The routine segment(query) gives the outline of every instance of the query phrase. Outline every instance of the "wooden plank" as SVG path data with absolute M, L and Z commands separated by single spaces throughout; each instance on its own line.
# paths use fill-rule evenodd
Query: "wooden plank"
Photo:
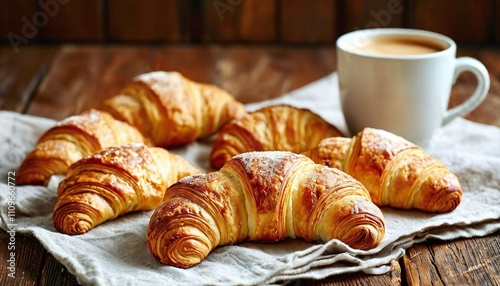
M 216 63 L 216 70 L 214 76 L 214 82 L 231 93 L 240 101 L 244 103 L 259 101 L 265 98 L 271 98 L 279 96 L 290 89 L 290 83 L 287 77 L 289 72 L 290 67 L 287 62 L 288 56 L 285 50 L 277 48 L 267 48 L 255 47 L 251 49 L 241 46 L 235 46 L 225 49 L 221 56 Z
M 333 43 L 336 39 L 337 31 L 335 25 L 337 21 L 336 14 L 337 2 L 328 0 L 300 1 L 302 0 L 288 0 L 280 2 L 280 21 L 279 25 L 281 41 L 287 43 Z
M 500 0 L 494 0 L 493 5 L 493 31 L 492 30 L 493 35 L 493 39 L 492 39 L 494 43 L 500 44 Z
M 81 46 L 77 47 L 67 46 L 57 55 L 51 68 L 42 82 L 28 110 L 28 114 L 51 118 L 59 120 L 71 115 L 80 113 L 90 108 L 98 108 L 105 99 L 115 95 L 136 75 L 157 70 L 178 71 L 190 79 L 202 82 L 211 82 L 212 71 L 209 67 L 214 67 L 214 61 L 220 49 L 215 47 L 210 49 L 202 47 L 179 47 L 175 46 L 153 47 L 133 47 L 111 46 L 104 47 L 92 46 Z
M 42 285 L 56 286 L 57 285 L 66 286 L 70 286 L 74 285 L 75 286 L 80 285 L 77 280 L 75 276 L 68 271 L 67 268 L 58 261 L 51 255 L 47 253 L 41 272 L 41 278 L 39 284 Z M 37 241 L 38 245 L 40 243 Z
M 421 244 L 414 246 L 407 250 L 407 254 L 403 258 L 403 268 L 406 274 L 407 282 L 408 285 L 500 285 L 500 239 L 500 233 L 498 233 L 482 238 L 462 239 L 451 242 L 434 242 L 431 244 Z
M 115 46 L 102 47 L 98 46 L 65 46 L 54 59 L 53 64 L 41 84 L 27 112 L 30 114 L 60 120 L 74 114 L 78 114 L 90 108 L 95 107 L 106 98 L 118 92 L 133 76 L 148 69 L 149 64 L 146 60 L 149 56 L 147 47 L 141 47 L 135 48 Z
M 478 43 L 487 43 L 489 40 L 493 21 L 492 16 L 493 2 L 489 0 L 480 1 L 466 0 L 458 2 L 451 0 L 422 0 L 414 2 L 414 15 L 412 15 L 410 26 L 414 28 L 433 31 L 444 34 L 452 38 L 457 42 Z M 428 16 L 432 10 L 432 17 Z
M 2 248 L 0 252 L 0 264 L 2 267 L 0 273 L 0 285 L 33 285 L 33 281 L 38 281 L 41 275 L 40 271 L 47 252 L 44 249 L 38 241 L 32 236 L 16 233 L 14 243 L 15 249 L 9 250 L 6 248 L 10 241 L 10 235 L 4 230 L 0 228 L 0 244 Z M 11 264 L 7 261 L 10 256 L 11 252 L 15 254 L 15 278 L 7 276 L 10 271 L 6 269 Z
M 266 48 L 235 46 L 222 50 L 216 47 L 211 49 L 170 47 L 157 48 L 93 47 L 64 47 L 54 60 L 52 67 L 41 84 L 28 110 L 30 114 L 59 120 L 68 116 L 79 113 L 91 107 L 97 107 L 100 102 L 118 92 L 134 75 L 155 70 L 176 70 L 194 80 L 216 84 L 232 93 L 243 102 L 253 102 L 276 97 L 320 78 L 334 71 L 336 62 L 334 47 L 322 48 L 316 54 L 305 48 Z M 134 58 L 133 63 L 128 60 Z M 61 94 L 56 98 L 54 94 Z
M 204 29 L 205 29 L 203 21 L 204 18 L 202 9 L 204 1 L 192 0 L 187 1 L 177 1 L 177 8 L 179 16 L 178 17 L 178 25 L 180 36 L 179 41 L 183 42 L 196 43 L 201 42 L 202 34 Z
M 118 94 L 123 87 L 134 77 L 140 74 L 157 71 L 175 71 L 179 72 L 191 80 L 208 83 L 212 83 L 211 78 L 213 72 L 214 60 L 221 49 L 216 47 L 209 48 L 198 46 L 168 46 L 139 47 L 131 48 L 117 46 L 112 48 L 107 47 L 102 53 L 104 58 L 104 67 L 94 80 L 96 92 L 95 96 L 83 102 L 78 110 L 83 110 L 94 107 L 98 107 L 104 100 Z M 92 49 L 85 53 L 93 54 Z M 135 59 L 132 65 L 129 59 Z
M 362 29 L 397 27 L 402 27 L 404 22 L 405 9 L 408 9 L 408 2 L 393 0 L 389 1 L 385 0 L 346 0 L 345 5 L 345 10 L 343 14 L 345 22 L 345 32 Z
M 163 47 L 83 46 L 67 46 L 59 50 L 38 89 L 31 108 L 27 111 L 32 114 L 42 114 L 46 117 L 62 117 L 68 105 L 72 114 L 90 106 L 115 93 L 134 76 L 139 73 L 155 70 L 178 70 L 192 79 L 228 87 L 239 92 L 250 102 L 258 100 L 263 90 L 266 95 L 272 97 L 299 87 L 328 74 L 334 70 L 336 64 L 334 47 L 322 48 L 293 48 L 261 46 L 257 47 L 234 46 L 189 47 L 167 46 Z M 456 281 L 477 284 L 493 282 L 498 284 L 498 264 L 500 236 L 498 232 L 494 237 L 478 238 L 471 243 L 466 240 L 455 242 L 433 242 L 413 247 L 423 253 L 422 262 L 418 261 L 420 255 L 416 252 L 404 258 L 402 272 L 395 266 L 389 274 L 378 276 L 367 276 L 358 273 L 343 277 L 336 277 L 320 281 L 298 281 L 311 285 L 397 285 L 400 278 L 403 284 L 418 276 L 419 281 L 427 281 L 428 277 L 444 277 L 444 283 L 451 285 Z M 0 271 L 0 285 L 28 285 L 49 283 L 53 281 L 57 284 L 73 284 L 72 276 L 47 253 L 39 249 L 40 245 L 33 237 L 19 234 L 16 238 L 19 247 L 20 263 L 18 270 L 24 270 L 23 279 L 13 284 L 4 284 L 6 271 Z M 494 84 L 488 98 L 499 98 L 500 52 L 495 49 L 467 50 L 461 49 L 458 56 L 468 55 L 478 58 L 488 67 Z M 5 269 L 6 265 L 5 252 L 0 251 L 0 268 Z M 7 237 L 4 230 L 0 230 L 0 245 L 6 245 Z M 8 49 L 0 49 L 0 59 L 7 58 L 12 51 Z M 466 77 L 463 81 L 469 89 L 474 83 Z M 232 84 L 233 79 L 243 84 L 245 89 Z M 461 270 L 459 277 L 449 269 Z M 490 111 L 494 114 L 498 114 L 498 108 Z M 429 267 L 429 259 L 435 263 Z M 471 248 L 480 254 L 471 253 Z M 481 117 L 487 124 L 489 119 Z
M 255 102 L 280 96 L 287 92 L 291 91 L 320 78 L 334 71 L 335 67 L 335 47 L 319 48 L 313 52 L 308 48 L 258 47 L 232 46 L 227 48 L 216 63 L 216 72 L 214 82 L 234 94 L 237 99 L 244 103 Z
M 393 261 L 391 265 L 391 270 L 387 274 L 379 275 L 370 275 L 362 273 L 352 273 L 328 277 L 324 279 L 320 280 L 313 280 L 307 279 L 299 280 L 296 285 L 305 286 L 317 286 L 340 285 L 369 285 L 373 286 L 380 285 L 380 286 L 401 285 L 401 270 L 400 266 L 397 261 Z
M 414 10 L 411 18 L 412 20 L 409 24 L 411 28 L 421 29 L 428 30 L 440 33 L 452 37 L 454 33 L 453 24 L 453 16 L 451 11 L 453 11 L 453 1 L 446 0 L 432 1 L 426 0 L 418 1 L 418 3 L 414 3 Z M 429 11 L 431 11 L 435 16 L 429 18 Z
M 26 44 L 25 40 L 29 42 L 37 38 L 39 28 L 33 25 L 33 15 L 35 14 L 37 6 L 35 1 L 25 0 L 19 0 L 17 1 L 0 1 L 0 40 L 5 40 L 16 43 L 21 42 Z
M 45 7 L 41 5 L 39 11 L 40 15 L 44 15 L 47 18 L 39 17 L 41 23 L 46 23 L 42 25 L 41 34 L 41 38 L 45 40 L 66 41 L 100 41 L 104 40 L 103 2 L 98 0 L 68 0 L 64 1 L 47 1 L 38 3 L 45 3 L 49 2 L 54 5 Z
M 335 71 L 336 67 L 336 52 L 334 46 L 327 46 L 325 47 L 319 48 L 313 53 L 307 48 L 300 48 L 288 49 L 287 53 L 288 55 L 288 62 L 292 64 L 289 76 L 290 84 L 290 91 L 297 89 L 311 83 L 324 77 Z
M 149 60 L 147 72 L 160 70 L 165 71 L 176 71 L 182 74 L 186 77 L 194 81 L 213 84 L 214 74 L 216 72 L 217 60 L 222 52 L 222 48 L 218 46 L 212 46 L 208 47 L 204 46 L 164 46 L 160 47 L 155 47 L 150 49 L 151 58 Z
M 146 1 L 124 0 L 109 0 L 107 12 L 108 34 L 109 40 L 116 41 L 176 41 L 180 40 L 180 32 L 179 21 L 184 15 L 179 14 L 178 0 L 160 0 Z
M 59 47 L 39 47 L 29 46 L 21 47 L 17 53 L 11 46 L 2 46 L 0 49 L 0 80 L 0 109 L 5 110 L 14 111 L 22 113 L 26 108 L 38 85 L 47 71 L 58 48 Z
M 494 125 L 500 127 L 500 113 L 497 111 L 500 110 L 500 51 L 494 48 L 488 49 L 466 48 L 459 48 L 457 55 L 459 57 L 472 57 L 477 59 L 483 63 L 487 68 L 490 74 L 490 87 L 488 95 L 482 103 L 473 111 L 465 116 L 463 117 L 476 122 Z M 475 89 L 477 85 L 477 81 L 474 75 L 469 72 L 467 72 L 460 75 L 452 89 L 449 105 L 450 108 L 454 107 L 468 99 Z
M 254 0 L 216 0 L 214 1 L 203 1 L 203 23 L 202 40 L 206 42 L 274 42 L 277 38 L 277 23 L 276 19 L 277 11 L 277 0 L 262 1 Z

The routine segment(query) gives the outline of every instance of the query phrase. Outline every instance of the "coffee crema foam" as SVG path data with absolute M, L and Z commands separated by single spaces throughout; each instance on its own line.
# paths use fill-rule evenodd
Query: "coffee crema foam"
M 443 50 L 446 48 L 438 43 L 430 41 L 430 40 L 415 38 L 400 36 L 402 37 L 373 37 L 361 46 L 354 48 L 353 51 L 357 51 L 377 55 L 395 56 L 406 55 L 417 55 L 435 53 Z

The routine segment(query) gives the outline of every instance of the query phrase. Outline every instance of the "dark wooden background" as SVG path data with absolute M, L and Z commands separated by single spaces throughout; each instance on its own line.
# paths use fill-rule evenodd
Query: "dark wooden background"
M 293 0 L 135 0 L 0 0 L 0 42 L 9 43 L 16 40 L 23 43 L 56 42 L 140 43 L 145 42 L 170 43 L 258 43 L 303 44 L 309 45 L 334 43 L 339 35 L 352 30 L 377 27 L 404 27 L 431 30 L 448 35 L 460 43 L 500 45 L 500 0 Z

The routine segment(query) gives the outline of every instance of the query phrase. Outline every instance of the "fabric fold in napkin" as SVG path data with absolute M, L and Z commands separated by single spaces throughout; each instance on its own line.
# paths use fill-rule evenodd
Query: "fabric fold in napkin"
M 15 217 L 7 212 L 13 198 L 9 195 L 8 172 L 15 172 L 26 154 L 30 151 L 41 134 L 56 123 L 52 120 L 2 111 L 0 115 L 0 175 L 0 227 L 6 230 L 14 227 L 16 232 L 34 235 L 52 255 L 64 265 L 83 285 L 145 285 L 161 283 L 167 285 L 198 285 L 202 284 L 223 285 L 248 285 L 278 283 L 301 278 L 319 279 L 334 275 L 360 271 L 371 274 L 383 274 L 390 270 L 390 261 L 400 258 L 408 247 L 429 238 L 447 240 L 465 237 L 482 236 L 499 231 L 500 225 L 500 128 L 475 123 L 459 118 L 437 131 L 427 151 L 442 162 L 458 176 L 464 191 L 463 200 L 455 211 L 445 214 L 429 214 L 418 211 L 404 211 L 387 208 L 382 208 L 386 221 L 386 236 L 377 248 L 365 251 L 352 249 L 340 241 L 334 240 L 324 243 L 307 243 L 299 239 L 274 243 L 242 243 L 237 245 L 218 247 L 201 263 L 189 269 L 183 269 L 162 265 L 151 256 L 146 246 L 146 229 L 152 212 L 136 212 L 105 223 L 82 235 L 72 236 L 58 233 L 52 225 L 51 214 L 56 201 L 56 190 L 60 177 L 53 177 L 48 187 L 15 186 Z M 340 109 L 336 73 L 328 76 L 279 98 L 245 106 L 251 111 L 272 104 L 287 104 L 312 110 L 347 134 L 347 129 Z M 209 170 L 210 140 L 196 142 L 172 151 L 188 160 L 194 165 L 205 170 Z

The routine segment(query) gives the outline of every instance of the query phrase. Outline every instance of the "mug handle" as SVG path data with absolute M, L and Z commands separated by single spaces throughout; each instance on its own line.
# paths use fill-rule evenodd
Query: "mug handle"
M 487 70 L 483 64 L 479 61 L 473 58 L 467 57 L 461 57 L 456 59 L 454 77 L 453 82 L 455 82 L 460 74 L 466 71 L 470 71 L 474 74 L 478 81 L 477 86 L 474 92 L 466 101 L 459 105 L 449 110 L 445 113 L 442 125 L 445 125 L 449 123 L 455 118 L 459 116 L 465 115 L 469 113 L 477 107 L 485 98 L 487 96 L 490 84 L 490 79 L 489 74 Z

